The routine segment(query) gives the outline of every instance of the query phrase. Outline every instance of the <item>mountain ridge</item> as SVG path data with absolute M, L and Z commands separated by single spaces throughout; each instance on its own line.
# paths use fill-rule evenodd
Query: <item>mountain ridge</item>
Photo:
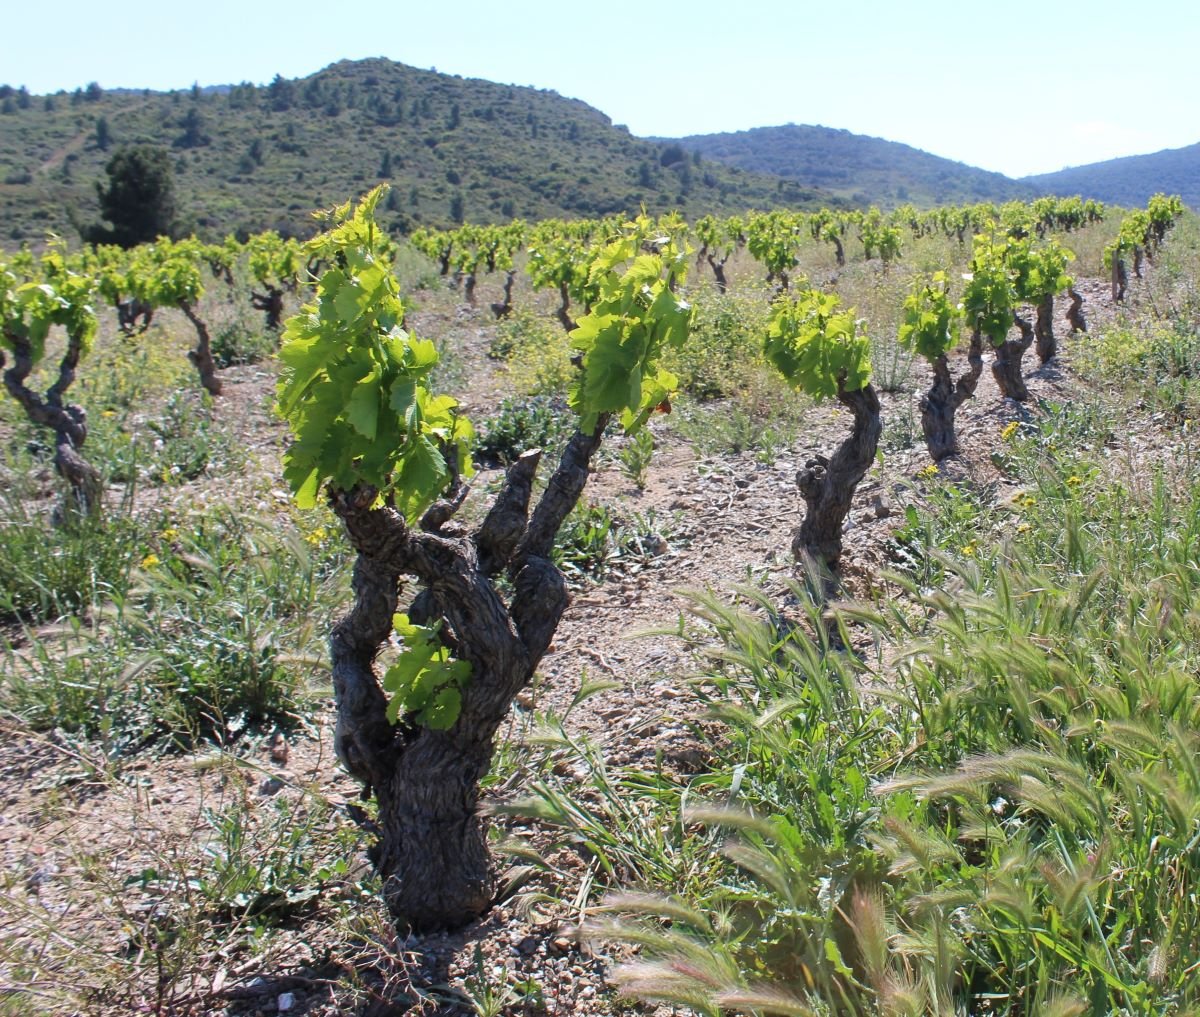
M 930 205 L 984 201 L 1026 200 L 1037 196 L 1036 188 L 1006 176 L 928 153 L 903 143 L 818 125 L 791 124 L 751 128 L 743 131 L 649 139 L 659 143 L 677 143 L 702 157 L 750 171 L 767 172 L 799 181 L 822 181 L 819 185 L 858 204 L 875 204 L 886 207 L 907 203 Z
M 1125 206 L 1142 206 L 1155 193 L 1178 194 L 1186 204 L 1194 208 L 1200 208 L 1200 142 L 1192 145 L 1150 153 L 1127 156 L 1063 169 L 1053 173 L 1030 175 L 1020 179 L 1053 194 L 1066 195 L 1081 193 L 1085 189 L 1099 192 L 1088 196 Z
M 445 226 L 464 221 L 586 217 L 677 210 L 689 218 L 775 207 L 936 205 L 1031 198 L 1043 193 L 1078 194 L 1115 204 L 1140 205 L 1155 191 L 1178 193 L 1192 206 L 1200 206 L 1200 145 L 1014 179 L 896 142 L 817 125 L 786 125 L 680 138 L 638 138 L 592 105 L 549 89 L 503 84 L 373 58 L 339 61 L 305 77 L 162 92 L 121 87 L 107 92 L 98 85 L 41 97 L 0 85 L 0 243 L 42 242 L 49 231 L 69 235 L 98 216 L 95 188 L 114 149 L 124 144 L 156 144 L 172 150 L 180 208 L 189 213 L 182 225 L 210 237 L 272 228 L 301 236 L 312 232 L 311 210 L 331 206 L 386 180 L 393 185 L 384 213 L 388 227 L 404 232 L 421 225 Z

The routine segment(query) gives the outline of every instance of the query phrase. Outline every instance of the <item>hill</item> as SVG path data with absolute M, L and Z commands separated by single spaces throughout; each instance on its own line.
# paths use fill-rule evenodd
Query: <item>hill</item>
M 166 93 L 129 90 L 106 92 L 97 85 L 45 97 L 0 87 L 0 242 L 42 239 L 48 229 L 73 234 L 70 220 L 93 221 L 99 213 L 94 186 L 115 149 L 125 143 L 155 143 L 173 151 L 179 208 L 193 219 L 185 224 L 208 236 L 273 227 L 290 234 L 311 232 L 310 210 L 341 202 L 385 179 L 394 184 L 385 219 L 401 231 L 421 224 L 596 216 L 617 212 L 681 210 L 687 217 L 772 206 L 814 207 L 834 201 L 828 193 L 706 161 L 679 148 L 636 139 L 598 110 L 554 92 L 445 75 L 379 59 L 338 63 L 301 80 L 278 77 L 263 88 L 247 83 Z
M 857 204 L 875 204 L 886 208 L 909 202 L 919 206 L 1030 199 L 1040 193 L 1031 184 L 939 157 L 903 144 L 826 127 L 790 124 L 782 126 L 762 127 L 740 132 L 683 137 L 674 142 L 705 159 L 753 172 L 775 174 L 808 186 L 824 188 Z
M 1200 143 L 1182 148 L 1163 150 L 1156 153 L 1126 157 L 1024 178 L 1024 182 L 1031 184 L 1041 192 L 1063 195 L 1077 194 L 1128 207 L 1141 206 L 1155 193 L 1178 194 L 1192 208 L 1200 208 Z

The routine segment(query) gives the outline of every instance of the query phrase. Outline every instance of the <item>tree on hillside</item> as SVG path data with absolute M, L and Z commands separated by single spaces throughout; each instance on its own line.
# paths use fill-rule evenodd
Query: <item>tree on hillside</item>
M 106 164 L 107 188 L 98 181 L 96 185 L 102 216 L 112 227 L 96 224 L 82 230 L 83 239 L 90 243 L 110 243 L 129 248 L 165 235 L 170 237 L 176 221 L 173 173 L 169 154 L 163 149 L 148 144 L 121 148 Z

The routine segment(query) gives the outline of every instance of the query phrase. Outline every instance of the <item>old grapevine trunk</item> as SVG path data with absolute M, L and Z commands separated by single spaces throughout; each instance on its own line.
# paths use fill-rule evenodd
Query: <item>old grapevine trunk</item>
M 67 348 L 59 365 L 58 378 L 43 396 L 30 389 L 26 383 L 34 367 L 33 354 L 29 343 L 20 336 L 8 335 L 14 356 L 14 365 L 7 369 L 4 355 L 0 351 L 0 370 L 4 371 L 5 387 L 21 406 L 30 421 L 52 430 L 55 442 L 55 468 L 70 487 L 69 499 L 57 516 L 63 522 L 82 516 L 97 518 L 102 510 L 103 484 L 100 472 L 80 453 L 88 434 L 86 413 L 81 406 L 65 401 L 65 393 L 73 382 L 81 351 L 79 337 L 68 336 Z
M 712 253 L 706 254 L 706 259 L 713 273 L 718 292 L 723 294 L 727 292 L 728 284 L 724 267 L 726 263 L 728 256 L 717 259 Z
M 1057 352 L 1057 341 L 1054 331 L 1053 323 L 1054 309 L 1054 294 L 1047 294 L 1039 302 L 1036 309 L 1036 317 L 1034 327 L 1037 357 L 1040 363 L 1044 364 L 1055 357 Z
M 512 312 L 512 291 L 514 283 L 515 270 L 508 270 L 503 289 L 503 301 L 490 303 L 491 310 L 497 319 L 504 319 Z
M 934 462 L 939 462 L 958 451 L 954 420 L 957 409 L 974 394 L 982 371 L 982 339 L 978 327 L 973 332 L 968 350 L 968 370 L 954 383 L 951 378 L 948 360 L 944 354 L 933 361 L 934 383 L 919 403 L 923 432 L 929 453 Z
M 216 373 L 216 364 L 211 351 L 211 340 L 206 324 L 195 311 L 189 301 L 179 302 L 179 307 L 192 324 L 197 334 L 197 343 L 194 349 L 188 352 L 187 357 L 197 369 L 202 386 L 214 397 L 221 395 L 222 385 Z
M 251 291 L 251 302 L 253 307 L 264 312 L 266 317 L 266 327 L 273 331 L 278 331 L 281 325 L 284 306 L 283 291 L 276 287 L 268 286 L 264 294 Z
M 494 737 L 517 694 L 530 680 L 552 638 L 569 600 L 564 579 L 549 558 L 556 533 L 582 493 L 606 420 L 590 434 L 576 433 L 532 514 L 528 506 L 541 453 L 526 453 L 509 469 L 504 486 L 486 519 L 470 534 L 450 522 L 465 496 L 465 488 L 429 510 L 416 530 L 391 508 L 371 508 L 376 493 L 368 489 L 337 493 L 331 500 L 358 554 L 353 580 L 354 606 L 332 634 L 333 680 L 338 713 L 335 747 L 346 768 L 377 797 L 379 840 L 374 856 L 388 908 L 400 924 L 417 931 L 461 927 L 487 911 L 493 902 L 495 879 L 479 807 L 479 782 L 490 764 Z M 423 586 L 407 611 L 421 625 L 441 620 L 441 637 L 455 657 L 472 665 L 458 719 L 444 732 L 404 721 L 392 726 L 386 719 L 386 698 L 374 669 L 375 657 L 388 638 L 403 576 L 415 575 Z M 506 601 L 494 581 L 503 572 L 512 586 Z
M 852 411 L 854 420 L 851 434 L 830 457 L 815 456 L 797 476 L 797 484 L 806 505 L 806 514 L 793 539 L 792 551 L 799 561 L 811 560 L 831 571 L 837 570 L 842 550 L 842 526 L 849 511 L 856 487 L 874 461 L 882 426 L 879 401 L 872 385 L 848 393 L 839 383 L 838 401 Z
M 995 356 L 992 365 L 992 372 L 1002 396 L 1023 402 L 1029 399 L 1029 393 L 1023 379 L 1021 363 L 1024 354 L 1034 342 L 1034 331 L 1030 322 L 1014 312 L 1013 319 L 1020 333 L 1020 338 L 1015 340 L 1006 339 L 994 347 Z
M 1073 332 L 1087 333 L 1087 323 L 1083 311 L 1084 298 L 1072 287 L 1068 287 L 1068 296 L 1070 300 L 1070 305 L 1066 313 L 1067 319 L 1071 326 Z
M 1119 303 L 1124 301 L 1128 283 L 1127 269 L 1124 261 L 1119 252 L 1114 252 L 1112 260 L 1111 287 L 1112 299 L 1114 303 Z

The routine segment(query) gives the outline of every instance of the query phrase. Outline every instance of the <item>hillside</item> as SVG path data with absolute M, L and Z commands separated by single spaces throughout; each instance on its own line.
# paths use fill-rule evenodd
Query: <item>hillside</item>
M 684 156 L 680 149 L 634 138 L 598 110 L 554 92 L 461 78 L 376 59 L 335 64 L 306 78 L 176 92 L 103 91 L 98 85 L 46 97 L 0 88 L 0 241 L 38 240 L 49 230 L 72 233 L 70 217 L 92 222 L 97 216 L 95 185 L 112 153 L 122 144 L 151 142 L 174 152 L 176 186 L 185 224 L 208 236 L 273 227 L 285 232 L 310 232 L 310 210 L 340 202 L 386 178 L 394 184 L 385 219 L 401 231 L 420 224 L 448 225 L 456 221 L 504 221 L 510 218 L 591 217 L 617 212 L 681 210 L 687 217 L 772 206 L 817 206 L 832 201 L 828 193 Z
M 1078 194 L 1122 206 L 1141 206 L 1156 192 L 1179 194 L 1187 205 L 1200 208 L 1200 143 L 1182 148 L 1164 150 L 1156 153 L 1126 157 L 1024 178 L 1024 182 L 1031 184 L 1040 192 L 1064 195 Z
M 812 187 L 824 188 L 857 204 L 876 204 L 886 208 L 909 202 L 919 206 L 986 201 L 1026 200 L 1037 195 L 1037 188 L 996 173 L 978 169 L 895 142 L 820 126 L 792 125 L 756 128 L 742 132 L 688 136 L 675 142 L 702 158 L 752 172 L 775 174 Z

